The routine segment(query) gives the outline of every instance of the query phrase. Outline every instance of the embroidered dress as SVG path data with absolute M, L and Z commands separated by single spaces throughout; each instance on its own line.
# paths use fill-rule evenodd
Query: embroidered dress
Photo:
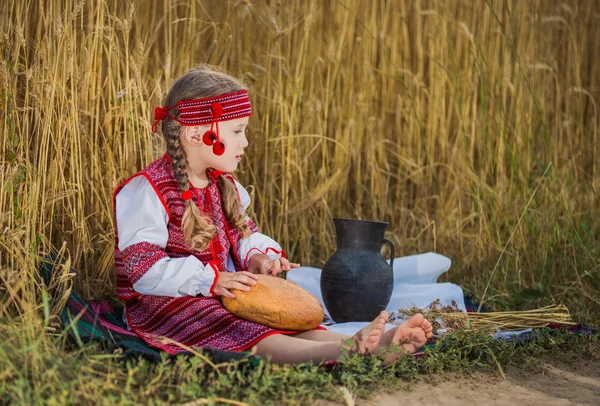
M 184 203 L 167 154 L 118 186 L 113 194 L 113 205 L 115 209 L 115 222 L 117 226 L 117 194 L 129 183 L 140 177 L 144 177 L 154 190 L 164 208 L 167 219 L 166 243 L 160 244 L 150 239 L 146 241 L 138 239 L 125 246 L 119 243 L 119 226 L 115 231 L 115 261 L 117 284 L 117 297 L 126 301 L 126 316 L 129 327 L 150 345 L 173 354 L 185 350 L 176 344 L 165 342 L 163 336 L 190 347 L 200 347 L 234 351 L 246 350 L 270 334 L 292 334 L 297 332 L 279 330 L 241 319 L 226 310 L 213 292 L 219 271 L 240 271 L 246 269 L 248 260 L 253 252 L 281 253 L 279 245 L 265 247 L 263 236 L 261 244 L 255 245 L 262 237 L 252 219 L 247 219 L 252 235 L 246 238 L 228 223 L 223 212 L 221 197 L 216 182 L 210 181 L 206 188 L 194 188 L 192 200 L 216 225 L 217 233 L 208 249 L 200 252 L 188 250 L 181 227 Z M 164 271 L 176 262 L 178 267 L 171 280 L 164 276 Z M 226 173 L 227 179 L 237 185 L 232 176 Z M 169 292 L 168 295 L 157 295 L 156 292 Z M 155 294 L 144 294 L 151 291 Z

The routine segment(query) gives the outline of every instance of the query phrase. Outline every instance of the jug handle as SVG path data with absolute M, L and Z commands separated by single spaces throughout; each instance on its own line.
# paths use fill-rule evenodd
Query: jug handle
M 389 239 L 384 237 L 384 241 L 383 244 L 388 244 L 390 245 L 391 253 L 390 265 L 391 265 L 393 271 L 393 264 L 395 256 L 395 247 L 393 241 L 392 241 Z

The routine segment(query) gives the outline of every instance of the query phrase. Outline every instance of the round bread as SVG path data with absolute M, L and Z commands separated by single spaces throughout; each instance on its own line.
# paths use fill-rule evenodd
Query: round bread
M 277 329 L 305 331 L 315 328 L 323 321 L 324 313 L 321 303 L 316 297 L 295 283 L 281 278 L 269 275 L 258 275 L 257 285 L 251 286 L 250 292 L 246 292 L 235 289 L 231 291 L 237 297 L 233 298 L 222 297 L 222 302 L 226 309 L 238 317 Z

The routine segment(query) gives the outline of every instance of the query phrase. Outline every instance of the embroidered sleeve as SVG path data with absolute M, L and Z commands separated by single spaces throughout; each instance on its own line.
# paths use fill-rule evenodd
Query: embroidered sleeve
M 116 196 L 115 204 L 116 216 L 116 229 L 118 237 L 118 249 L 115 254 L 118 283 L 120 278 L 133 285 L 135 291 L 142 294 L 178 297 L 187 295 L 194 296 L 200 294 L 210 297 L 218 276 L 217 268 L 209 264 L 205 265 L 193 255 L 183 258 L 171 258 L 166 254 L 165 249 L 168 239 L 168 216 L 165 208 L 148 180 L 142 176 L 138 176 L 125 185 Z
M 248 260 L 255 254 L 260 253 L 265 255 L 272 259 L 285 258 L 285 253 L 277 242 L 263 234 L 256 232 L 245 238 L 240 239 L 238 246 L 238 253 L 242 261 L 243 268 L 246 269 L 248 265 Z

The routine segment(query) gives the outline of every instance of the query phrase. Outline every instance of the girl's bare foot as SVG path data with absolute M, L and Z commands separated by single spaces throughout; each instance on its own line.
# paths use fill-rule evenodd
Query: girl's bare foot
M 432 326 L 430 322 L 424 319 L 423 314 L 415 314 L 397 327 L 384 333 L 380 341 L 380 345 L 386 347 L 393 343 L 397 345 L 406 352 L 412 354 L 422 346 L 432 335 Z
M 382 311 L 375 320 L 355 334 L 352 338 L 354 345 L 353 352 L 360 354 L 370 354 L 380 346 L 380 340 L 384 332 L 385 324 L 388 320 L 389 316 L 388 312 Z

